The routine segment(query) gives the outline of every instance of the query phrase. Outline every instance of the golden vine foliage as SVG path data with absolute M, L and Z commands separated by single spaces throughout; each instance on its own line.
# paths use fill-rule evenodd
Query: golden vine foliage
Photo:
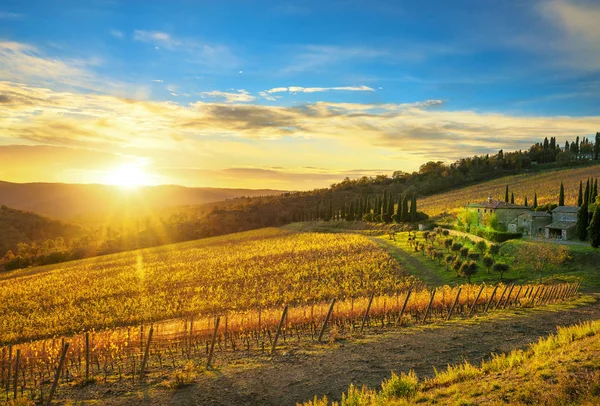
M 299 304 L 338 298 L 365 296 L 371 292 L 393 293 L 407 288 L 413 281 L 389 255 L 364 236 L 350 234 L 294 233 L 270 228 L 260 230 L 70 262 L 21 272 L 26 275 L 0 281 L 0 343 L 9 343 L 114 326 L 130 325 L 194 314 L 206 315 L 290 304 Z

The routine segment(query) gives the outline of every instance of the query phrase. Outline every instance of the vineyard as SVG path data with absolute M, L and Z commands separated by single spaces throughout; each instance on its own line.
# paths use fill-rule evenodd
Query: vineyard
M 55 338 L 2 347 L 0 363 L 0 398 L 26 398 L 34 401 L 48 402 L 57 390 L 61 393 L 72 387 L 91 383 L 104 384 L 117 382 L 134 385 L 146 376 L 175 375 L 175 385 L 185 384 L 187 374 L 193 374 L 198 367 L 210 368 L 216 362 L 223 363 L 244 357 L 262 358 L 275 355 L 277 351 L 360 335 L 369 328 L 385 329 L 438 321 L 446 321 L 454 317 L 466 317 L 507 308 L 538 306 L 570 299 L 576 295 L 579 284 L 558 284 L 554 285 L 464 285 L 460 287 L 446 286 L 430 291 L 417 286 L 391 294 L 383 294 L 352 298 L 291 305 L 287 304 L 281 308 L 262 308 L 240 311 L 222 311 L 212 314 L 189 314 L 186 318 L 132 327 L 91 331 L 59 339 Z
M 600 165 L 586 167 L 543 172 L 536 174 L 529 173 L 505 177 L 481 183 L 476 185 L 426 197 L 419 201 L 419 209 L 431 216 L 435 216 L 441 214 L 445 211 L 451 212 L 464 207 L 468 203 L 483 201 L 489 196 L 503 201 L 506 185 L 508 185 L 511 193 L 515 194 L 515 204 L 522 204 L 526 196 L 531 203 L 536 192 L 539 205 L 550 203 L 558 203 L 559 190 L 561 181 L 565 184 L 565 205 L 575 205 L 577 201 L 579 183 L 582 179 L 585 185 L 586 179 L 600 177 Z
M 24 270 L 8 274 L 0 283 L 0 344 L 8 344 L 95 329 L 132 325 L 196 314 L 214 314 L 287 304 L 309 303 L 331 299 L 364 296 L 372 292 L 392 293 L 404 290 L 415 282 L 390 256 L 364 236 L 345 234 L 293 233 L 275 229 L 263 229 L 255 231 L 75 261 L 58 265 Z

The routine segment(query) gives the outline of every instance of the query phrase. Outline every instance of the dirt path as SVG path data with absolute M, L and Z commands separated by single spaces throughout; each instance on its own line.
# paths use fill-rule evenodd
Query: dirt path
M 435 287 L 443 285 L 444 283 L 438 274 L 432 271 L 416 259 L 412 257 L 402 249 L 396 245 L 382 238 L 370 237 L 371 240 L 380 246 L 401 264 L 406 266 L 418 278 L 425 282 L 430 287 Z
M 557 326 L 569 325 L 588 320 L 600 319 L 600 300 L 594 303 L 567 310 L 534 309 L 514 311 L 512 317 L 482 319 L 478 324 L 472 324 L 462 321 L 425 328 L 409 328 L 377 334 L 370 333 L 364 340 L 353 340 L 310 354 L 300 352 L 282 355 L 271 361 L 266 361 L 259 367 L 228 367 L 215 372 L 213 376 L 202 375 L 195 385 L 179 390 L 158 389 L 154 386 L 134 395 L 128 393 L 116 398 L 114 393 L 96 398 L 104 404 L 121 405 L 135 404 L 162 405 L 290 405 L 319 396 L 327 395 L 330 400 L 338 400 L 351 383 L 376 387 L 393 372 L 407 372 L 412 369 L 422 378 L 433 375 L 433 368 L 443 369 L 449 364 L 456 364 L 465 359 L 476 364 L 494 352 L 506 352 L 516 348 L 522 348 L 544 336 L 554 333 Z

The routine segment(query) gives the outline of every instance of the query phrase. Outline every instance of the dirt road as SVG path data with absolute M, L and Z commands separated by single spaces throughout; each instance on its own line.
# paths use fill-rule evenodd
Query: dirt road
M 412 369 L 422 378 L 433 375 L 433 368 L 443 369 L 449 364 L 455 364 L 465 360 L 477 364 L 492 353 L 506 352 L 516 348 L 522 348 L 544 336 L 554 333 L 557 326 L 569 325 L 586 320 L 600 319 L 600 300 L 594 303 L 568 310 L 552 311 L 548 309 L 518 310 L 510 317 L 483 319 L 477 323 L 462 321 L 442 324 L 425 328 L 408 328 L 367 335 L 365 339 L 355 339 L 333 345 L 310 354 L 301 351 L 279 356 L 270 361 L 263 361 L 260 366 L 228 367 L 200 377 L 195 385 L 179 390 L 165 389 L 155 385 L 134 393 L 111 393 L 106 397 L 96 393 L 102 403 L 118 405 L 135 404 L 160 405 L 290 405 L 310 399 L 316 395 L 338 400 L 351 383 L 376 387 L 393 372 L 407 372 Z

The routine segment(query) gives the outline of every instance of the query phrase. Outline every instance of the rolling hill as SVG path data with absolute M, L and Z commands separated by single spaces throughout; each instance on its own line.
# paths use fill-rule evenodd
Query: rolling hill
M 11 250 L 16 254 L 18 243 L 41 243 L 49 239 L 54 239 L 60 237 L 67 241 L 77 236 L 81 233 L 80 227 L 54 220 L 49 219 L 32 212 L 26 212 L 9 208 L 3 205 L 0 208 L 0 256 L 4 255 L 6 251 Z
M 262 189 L 258 190 L 246 189 L 193 188 L 171 185 L 141 187 L 129 190 L 109 185 L 86 184 L 36 183 L 26 183 L 22 184 L 5 182 L 0 182 L 0 204 L 21 210 L 32 211 L 47 216 L 64 220 L 85 222 L 117 216 L 133 216 L 142 215 L 146 212 L 186 205 L 199 205 L 205 203 L 216 202 L 243 196 L 258 196 L 278 194 L 283 192 L 278 190 Z
M 563 182 L 565 190 L 565 205 L 576 205 L 580 181 L 592 177 L 596 178 L 600 177 L 600 165 L 553 170 L 508 176 L 445 192 L 425 197 L 419 200 L 419 209 L 431 216 L 435 216 L 445 212 L 450 213 L 455 212 L 471 202 L 483 201 L 489 196 L 500 200 L 504 199 L 506 185 L 509 185 L 509 193 L 515 193 L 515 204 L 523 204 L 525 196 L 531 206 L 535 193 L 537 193 L 538 205 L 549 203 L 558 203 L 560 183 Z

